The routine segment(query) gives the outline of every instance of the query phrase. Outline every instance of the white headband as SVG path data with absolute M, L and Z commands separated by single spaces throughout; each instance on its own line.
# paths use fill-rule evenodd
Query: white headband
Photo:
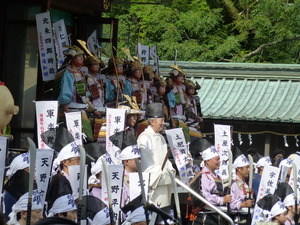
M 233 168 L 243 167 L 249 165 L 249 162 L 247 158 L 242 154 L 243 155 L 238 156 L 235 160 L 233 164 Z
M 25 211 L 27 210 L 28 202 L 28 192 L 27 192 L 19 198 L 19 200 L 14 204 L 12 208 L 12 212 L 9 215 L 10 220 L 7 223 L 8 225 L 17 224 L 17 213 L 21 211 Z M 38 210 L 43 208 L 43 206 L 41 200 L 41 196 L 38 191 L 39 190 L 33 190 L 32 195 L 32 209 L 30 210 Z
M 212 146 L 208 148 L 202 152 L 202 159 L 205 161 L 213 158 L 220 155 L 218 153 L 214 146 Z
M 258 162 L 256 164 L 256 168 L 263 167 L 265 167 L 269 165 L 271 166 L 272 165 L 271 160 L 269 156 L 265 156 L 267 157 L 264 157 L 258 160 Z
M 128 146 L 124 149 L 122 151 L 118 157 L 119 160 L 126 160 L 139 158 L 141 157 L 140 150 L 137 145 L 130 145 L 132 146 Z
M 146 221 L 145 212 L 145 210 L 143 206 L 141 206 L 137 208 L 132 212 L 131 211 L 127 213 L 126 222 L 134 223 Z
M 295 205 L 295 198 L 294 193 L 290 193 L 292 194 L 287 195 L 284 200 L 283 203 L 285 207 L 286 205 L 286 207 Z
M 288 159 L 284 159 L 280 162 L 279 167 L 280 168 L 284 166 L 288 168 L 291 168 L 292 166 L 293 159 L 287 158 Z
M 70 194 L 66 195 L 64 195 L 60 197 L 55 200 L 51 209 L 50 209 L 48 214 L 47 217 L 51 217 L 59 213 L 69 212 L 70 211 L 77 210 L 77 207 L 74 199 L 72 195 Z
M 22 154 L 21 154 L 15 157 L 11 163 L 8 170 L 7 169 L 6 176 L 8 176 L 10 178 L 12 176 L 19 170 L 25 169 L 25 168 L 29 167 L 29 153 L 27 152 Z
M 287 211 L 287 210 L 284 205 L 281 201 L 278 201 L 271 209 L 270 214 L 271 218 L 270 219 L 274 218 L 275 216 L 279 215 L 284 212 Z
M 78 146 L 75 141 L 70 143 L 63 148 L 62 149 L 59 153 L 56 159 L 54 160 L 53 165 L 54 168 L 57 168 L 61 162 L 61 161 L 75 157 L 80 157 L 80 150 Z
M 98 212 L 93 219 L 91 223 L 91 225 L 101 225 L 99 224 L 103 225 L 110 224 L 110 220 L 109 211 L 108 207 L 105 207 L 105 208 Z

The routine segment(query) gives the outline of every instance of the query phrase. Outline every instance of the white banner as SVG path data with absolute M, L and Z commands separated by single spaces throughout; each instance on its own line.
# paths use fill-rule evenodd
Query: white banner
M 274 194 L 275 190 L 276 189 L 280 171 L 281 170 L 277 167 L 269 166 L 265 166 L 263 171 L 259 188 L 258 195 L 256 201 L 257 202 L 258 201 L 266 195 L 269 194 Z M 255 206 L 252 221 L 252 225 L 256 224 L 258 222 L 262 222 L 266 219 L 262 217 L 262 212 L 263 210 L 255 204 Z
M 129 193 L 130 201 L 134 200 L 137 197 L 142 194 L 141 189 L 141 185 L 138 173 L 136 172 L 131 172 L 133 173 L 129 173 Z M 149 186 L 150 178 L 150 174 L 146 172 L 143 172 L 142 174 L 143 180 L 143 184 L 146 196 L 148 196 Z
M 36 152 L 36 167 L 35 174 L 38 190 L 41 195 L 42 204 L 44 204 L 47 192 L 48 186 L 49 181 L 51 177 L 52 165 L 53 161 L 54 151 L 53 149 L 37 149 Z
M 87 42 L 87 47 L 90 51 L 90 52 L 94 54 L 97 53 L 97 50 L 96 50 L 98 47 L 99 46 L 97 38 L 97 32 L 95 29 L 92 34 L 88 37 Z
M 120 209 L 121 197 L 123 182 L 124 165 L 108 165 L 108 177 L 110 180 L 110 185 L 112 200 L 112 206 L 114 214 L 114 218 L 115 222 L 117 220 Z M 102 200 L 107 206 L 108 204 L 108 199 L 107 186 L 104 173 L 102 173 Z
M 56 60 L 55 50 L 52 31 L 50 13 L 49 11 L 44 13 L 36 14 L 36 19 L 38 38 L 39 49 L 40 59 L 41 68 L 43 81 L 55 80 L 56 70 L 57 70 L 56 65 L 57 65 Z
M 3 185 L 4 181 L 5 163 L 7 151 L 7 138 L 5 137 L 0 136 L 0 197 L 0 211 L 2 208 L 2 204 L 1 206 L 2 199 Z
M 106 119 L 106 149 L 108 153 L 109 153 L 114 164 L 120 164 L 119 160 L 117 159 L 117 155 L 116 155 L 119 150 L 117 147 L 115 147 L 109 139 L 109 137 L 117 132 L 122 131 L 124 130 L 125 120 L 125 109 L 121 109 L 107 108 Z
M 79 197 L 79 188 L 80 172 L 80 165 L 74 165 L 72 166 L 68 166 L 69 178 L 70 183 L 72 190 L 72 194 L 75 200 L 76 199 Z
M 290 174 L 290 176 L 289 183 L 292 188 L 293 188 L 293 189 L 295 193 L 294 187 L 294 183 L 296 179 L 297 185 L 297 198 L 299 201 L 300 187 L 300 157 L 299 155 L 295 155 L 293 159 L 293 162 L 296 166 L 297 172 L 297 176 L 298 177 L 294 178 L 293 167 Z
M 154 71 L 155 72 L 159 74 L 159 57 L 157 53 L 157 45 L 155 45 L 151 47 L 150 50 L 150 56 L 153 61 L 153 65 Z
M 47 149 L 51 148 L 49 147 L 45 144 L 41 138 L 41 134 L 42 134 L 48 130 L 53 130 L 55 129 L 57 125 L 58 109 L 58 101 L 35 101 L 36 111 L 37 128 L 38 146 L 39 149 Z M 51 139 L 47 141 L 51 142 Z
M 143 45 L 139 43 L 138 44 L 138 58 L 140 58 L 143 65 L 149 65 L 150 63 L 149 57 L 150 51 L 150 50 L 149 46 Z
M 67 32 L 64 20 L 62 19 L 52 24 L 53 28 L 53 34 L 56 52 L 58 62 L 57 68 L 60 68 L 63 63 L 65 59 L 65 57 L 64 52 L 69 49 L 64 47 L 69 45 L 69 41 Z
M 82 145 L 82 120 L 81 113 L 80 111 L 78 112 L 71 112 L 65 113 L 66 122 L 68 131 L 72 134 L 77 145 Z
M 194 177 L 193 168 L 192 163 L 191 165 L 192 160 L 190 157 L 182 128 L 177 128 L 173 129 L 165 130 L 169 145 L 170 145 L 171 151 L 176 164 L 177 168 L 178 169 L 181 181 L 187 185 L 188 185 L 190 180 Z
M 220 125 L 214 124 L 215 140 L 215 147 L 218 152 L 220 155 L 221 164 L 218 173 L 221 177 L 223 179 L 224 179 L 228 178 L 229 174 L 228 173 L 228 150 L 231 150 L 232 136 L 232 126 L 226 125 Z

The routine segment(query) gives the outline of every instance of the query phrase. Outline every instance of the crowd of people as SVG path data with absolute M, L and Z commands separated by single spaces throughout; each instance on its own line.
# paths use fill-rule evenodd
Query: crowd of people
M 176 65 L 172 66 L 167 78 L 156 74 L 150 66 L 143 66 L 138 58 L 122 60 L 116 57 L 110 59 L 107 66 L 97 57 L 90 54 L 86 57 L 84 52 L 79 46 L 71 46 L 66 53 L 66 63 L 57 75 L 53 94 L 59 103 L 59 120 L 63 121 L 65 112 L 80 111 L 88 123 L 84 123 L 83 131 L 88 137 L 85 143 L 101 141 L 99 134 L 105 122 L 97 120 L 105 118 L 106 108 L 117 108 L 126 109 L 125 129 L 108 137 L 112 144 L 121 150 L 118 159 L 124 167 L 123 180 L 119 214 L 116 218 L 111 211 L 110 205 L 105 203 L 102 190 L 104 168 L 103 161 L 111 162 L 109 153 L 105 153 L 89 165 L 88 191 L 84 196 L 86 222 L 93 225 L 112 224 L 127 224 L 142 225 L 154 220 L 154 224 L 178 224 L 175 215 L 175 208 L 171 203 L 172 187 L 171 174 L 176 175 L 178 169 L 170 161 L 168 155 L 168 145 L 163 130 L 182 127 L 186 141 L 200 153 L 202 162 L 201 167 L 194 171 L 195 175 L 190 184 L 199 193 L 213 205 L 218 207 L 232 218 L 236 224 L 251 224 L 255 203 L 263 209 L 264 222 L 273 222 L 277 224 L 297 224 L 299 210 L 296 208 L 293 188 L 288 183 L 291 172 L 293 156 L 285 158 L 281 151 L 271 157 L 248 153 L 253 155 L 256 171 L 253 177 L 253 182 L 249 182 L 250 164 L 247 157 L 240 152 L 235 153 L 232 165 L 234 177 L 231 184 L 226 187 L 218 172 L 221 163 L 220 154 L 209 141 L 204 149 L 197 149 L 197 144 L 202 137 L 200 127 L 203 120 L 198 93 L 200 85 L 187 78 L 185 73 Z M 30 224 L 76 224 L 78 217 L 78 211 L 82 212 L 82 204 L 74 199 L 74 190 L 70 181 L 69 166 L 80 164 L 80 150 L 75 141 L 70 141 L 58 150 L 53 163 L 52 175 L 46 195 L 46 206 L 41 204 L 39 193 L 36 184 L 34 186 L 31 211 L 27 212 L 28 206 L 29 153 L 18 154 L 11 162 L 6 173 L 3 213 L 7 224 L 26 225 L 30 216 Z M 187 218 L 183 222 L 189 224 L 227 224 L 226 220 L 212 210 L 210 206 L 193 199 L 190 203 L 188 198 L 186 204 L 193 206 L 186 209 Z M 262 199 L 258 196 L 261 179 L 265 166 L 280 167 L 281 174 L 275 192 L 265 195 Z M 130 198 L 130 173 L 145 172 L 150 174 L 148 202 L 143 202 L 145 196 L 140 195 L 134 199 Z M 249 183 L 253 183 L 251 190 Z M 158 213 L 157 218 L 153 212 Z M 60 222 L 55 219 L 61 218 Z

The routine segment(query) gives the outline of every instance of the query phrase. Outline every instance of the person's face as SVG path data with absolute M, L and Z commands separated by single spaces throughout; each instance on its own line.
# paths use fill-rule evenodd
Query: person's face
M 221 157 L 217 156 L 213 158 L 212 159 L 206 160 L 206 164 L 207 168 L 211 170 L 211 171 L 215 171 L 215 170 L 219 169 L 220 165 L 220 158 Z
M 289 182 L 291 174 L 291 172 L 292 168 L 288 168 L 287 172 L 286 181 L 287 182 Z
M 176 83 L 179 84 L 183 84 L 184 82 L 184 76 L 182 75 L 178 75 L 175 80 Z
M 191 96 L 195 94 L 195 89 L 193 88 L 189 88 L 187 91 L 187 95 Z
M 137 121 L 137 115 L 135 114 L 131 114 L 127 115 L 127 125 L 131 127 L 134 127 Z
M 134 78 L 138 80 L 140 80 L 142 75 L 142 70 L 140 69 L 136 69 L 135 71 L 134 69 L 133 76 Z
M 164 95 L 166 91 L 166 86 L 159 86 L 157 89 L 157 93 L 160 95 Z
M 283 212 L 285 213 L 282 213 L 276 216 L 275 218 L 278 222 L 280 225 L 286 224 L 285 223 L 285 222 L 287 219 L 287 212 Z
M 278 154 L 274 157 L 275 161 L 281 160 L 279 159 L 283 158 L 283 154 Z
M 245 180 L 247 180 L 249 177 L 250 168 L 248 164 L 247 166 L 241 167 L 238 168 L 238 172 L 240 177 Z
M 151 120 L 150 121 L 150 125 L 154 131 L 156 133 L 157 133 L 162 130 L 163 130 L 164 122 L 164 118 L 155 118 Z
M 89 66 L 89 71 L 92 73 L 98 73 L 99 72 L 99 68 L 100 68 L 99 64 L 93 64 Z
M 136 164 L 135 159 L 129 159 L 128 161 L 127 159 L 125 163 L 126 169 L 129 173 L 130 172 L 137 172 L 137 168 Z
M 83 55 L 79 55 L 75 56 L 72 60 L 72 63 L 77 66 L 83 66 L 84 59 Z
M 66 161 L 66 164 L 65 165 L 67 166 L 80 165 L 80 157 L 73 157 L 64 161 Z
M 67 215 L 65 218 L 75 222 L 77 221 L 77 210 L 71 210 L 73 211 L 69 211 L 68 210 Z
M 123 73 L 123 64 L 118 64 L 117 67 L 117 73 L 120 75 L 124 74 Z
M 38 210 L 33 210 L 31 211 L 31 215 L 30 224 L 32 225 L 36 223 L 43 218 L 42 214 L 42 210 L 40 209 Z

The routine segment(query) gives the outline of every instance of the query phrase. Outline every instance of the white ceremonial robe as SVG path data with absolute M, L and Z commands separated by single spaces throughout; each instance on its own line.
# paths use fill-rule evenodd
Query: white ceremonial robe
M 168 159 L 163 170 L 161 169 L 164 161 L 167 154 L 167 144 L 163 136 L 159 133 L 155 133 L 149 125 L 145 130 L 145 131 L 140 134 L 137 141 L 139 147 L 141 151 L 141 164 L 143 172 L 150 172 L 150 186 L 153 191 L 152 196 L 150 196 L 151 201 L 160 207 L 170 206 L 171 202 L 171 198 L 172 190 L 171 179 L 168 173 L 168 170 L 171 170 L 175 172 L 171 162 Z

